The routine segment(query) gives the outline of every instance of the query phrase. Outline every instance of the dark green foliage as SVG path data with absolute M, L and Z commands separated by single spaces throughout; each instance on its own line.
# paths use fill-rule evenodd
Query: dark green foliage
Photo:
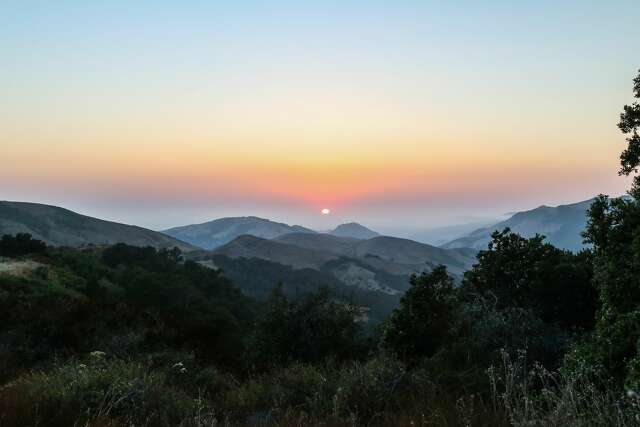
M 254 319 L 255 303 L 245 296 L 217 271 L 189 262 L 181 263 L 178 251 L 131 247 L 121 244 L 105 249 L 101 255 L 99 251 L 56 250 L 47 255 L 48 266 L 23 277 L 0 275 L 0 361 L 9 372 L 22 366 L 27 367 L 54 354 L 70 355 L 100 349 L 108 349 L 123 355 L 142 349 L 184 348 L 195 352 L 204 360 L 214 361 L 232 367 L 239 367 L 245 348 L 245 341 Z
M 545 323 L 556 323 L 564 328 L 573 329 L 588 329 L 592 327 L 594 316 L 597 306 L 597 293 L 590 283 L 592 274 L 591 254 L 586 251 L 576 254 L 556 248 L 545 242 L 543 235 L 527 239 L 505 229 L 501 232 L 495 232 L 487 249 L 478 254 L 478 263 L 465 275 L 463 286 L 467 292 L 476 293 L 488 299 L 495 299 L 498 308 L 515 307 L 530 310 Z
M 411 287 L 407 291 L 400 301 L 400 307 L 393 312 L 383 332 L 383 344 L 404 358 L 413 359 L 433 355 L 449 336 L 449 329 L 454 320 L 455 298 L 453 286 L 453 280 L 447 273 L 446 267 L 438 266 L 432 272 L 412 276 L 410 280 Z
M 0 256 L 11 257 L 15 257 L 23 255 L 44 253 L 46 250 L 46 244 L 39 240 L 33 239 L 31 235 L 27 233 L 19 233 L 14 236 L 10 235 L 3 235 L 0 241 Z
M 328 291 L 325 287 L 315 294 L 291 301 L 283 293 L 280 285 L 273 290 L 264 306 L 257 322 L 252 343 L 255 354 L 254 362 L 260 366 L 282 365 L 292 361 L 309 362 L 316 362 L 331 358 L 338 360 L 352 359 L 363 356 L 364 344 L 361 327 L 356 320 L 360 310 L 355 306 L 330 300 Z
M 612 199 L 601 196 L 594 203 L 589 213 L 589 223 L 584 238 L 593 244 L 595 253 L 594 264 L 594 285 L 598 289 L 602 306 L 598 316 L 595 330 L 590 338 L 575 348 L 566 362 L 566 368 L 573 371 L 596 371 L 603 375 L 613 377 L 636 389 L 640 388 L 640 373 L 636 368 L 640 363 L 640 205 L 636 200 Z

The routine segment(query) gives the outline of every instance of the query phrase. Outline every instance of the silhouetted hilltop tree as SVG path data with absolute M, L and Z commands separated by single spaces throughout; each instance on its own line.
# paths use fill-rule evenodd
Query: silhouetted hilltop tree
M 628 145 L 621 155 L 621 168 L 619 172 L 622 175 L 628 176 L 633 173 L 637 172 L 640 165 L 640 136 L 638 132 L 640 128 L 640 103 L 637 100 L 630 105 L 625 105 L 621 114 L 618 126 L 624 135 L 629 135 L 627 138 Z M 630 192 L 635 199 L 640 199 L 640 176 L 635 176 L 633 186 Z M 638 75 L 633 81 L 634 84 L 633 91 L 635 99 L 640 99 L 640 70 Z

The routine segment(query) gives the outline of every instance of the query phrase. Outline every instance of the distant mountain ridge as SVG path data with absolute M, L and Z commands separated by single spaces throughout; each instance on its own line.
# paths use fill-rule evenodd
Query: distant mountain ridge
M 362 225 L 355 222 L 351 222 L 340 225 L 333 230 L 329 232 L 329 234 L 340 237 L 349 237 L 359 239 L 369 239 L 375 237 L 380 236 L 380 234 Z
M 136 226 L 107 221 L 83 215 L 60 207 L 35 203 L 4 201 L 0 201 L 0 235 L 6 234 L 29 233 L 35 238 L 54 246 L 64 246 L 77 247 L 90 244 L 97 245 L 109 245 L 121 242 L 136 246 L 151 246 L 157 248 L 168 248 L 177 247 L 184 251 L 192 251 L 198 249 L 187 243 L 155 231 Z
M 316 252 L 331 254 L 335 256 L 362 259 L 365 263 L 392 274 L 408 275 L 415 272 L 419 273 L 440 264 L 446 265 L 452 274 L 461 276 L 475 261 L 475 251 L 464 248 L 445 249 L 405 239 L 387 236 L 379 236 L 366 240 L 335 236 L 326 234 L 312 234 L 290 233 L 272 240 L 276 243 L 286 243 L 307 250 L 312 250 Z
M 267 239 L 271 239 L 287 233 L 316 233 L 315 231 L 298 225 L 290 225 L 273 221 L 266 219 L 253 216 L 245 217 L 228 217 L 202 223 L 171 228 L 161 232 L 173 237 L 208 250 L 214 249 L 227 243 L 243 235 L 248 235 Z
M 518 212 L 506 220 L 488 227 L 478 229 L 464 236 L 451 241 L 441 246 L 448 249 L 466 247 L 480 250 L 485 249 L 491 238 L 491 234 L 496 230 L 502 230 L 508 227 L 514 232 L 526 237 L 531 237 L 537 234 L 545 235 L 548 242 L 560 248 L 577 251 L 584 247 L 581 235 L 586 226 L 587 218 L 587 211 L 595 199 L 590 199 L 581 202 L 553 207 L 543 206 L 527 211 Z
M 407 278 L 411 274 L 430 270 L 441 263 L 447 266 L 451 274 L 459 278 L 475 261 L 475 251 L 471 249 L 445 249 L 408 240 L 391 237 L 381 236 L 365 240 L 335 236 L 327 234 L 295 233 L 288 233 L 273 239 L 265 239 L 247 235 L 240 236 L 232 241 L 216 249 L 211 253 L 235 258 L 256 258 L 278 263 L 299 269 L 308 268 L 323 270 L 330 264 L 350 264 L 358 267 L 350 269 L 352 273 L 356 270 L 368 276 L 370 274 L 363 270 L 382 272 L 389 275 Z

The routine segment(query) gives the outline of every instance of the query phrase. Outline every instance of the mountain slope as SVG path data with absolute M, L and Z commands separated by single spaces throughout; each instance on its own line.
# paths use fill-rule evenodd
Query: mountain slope
M 468 247 L 476 249 L 485 249 L 494 230 L 502 230 L 508 226 L 512 231 L 526 237 L 532 237 L 537 233 L 545 236 L 550 243 L 558 247 L 575 251 L 579 250 L 583 247 L 581 233 L 585 228 L 587 219 L 586 214 L 594 199 L 590 199 L 582 202 L 554 207 L 542 206 L 535 209 L 516 213 L 508 219 L 489 227 L 480 228 L 465 236 L 454 240 L 442 246 L 444 248 L 453 248 Z
M 405 275 L 430 269 L 437 265 L 442 264 L 446 265 L 452 274 L 458 276 L 471 267 L 475 259 L 475 251 L 465 248 L 445 249 L 417 242 L 407 239 L 385 236 L 379 236 L 371 239 L 363 240 L 334 236 L 326 234 L 310 234 L 292 233 L 277 237 L 275 241 L 297 246 L 306 250 L 321 251 L 344 257 L 359 259 L 371 266 L 389 273 Z
M 329 234 L 340 237 L 347 237 L 359 239 L 368 239 L 379 236 L 379 234 L 357 223 L 353 222 L 351 223 L 341 224 L 329 233 Z
M 198 248 L 161 233 L 135 226 L 102 220 L 84 215 L 59 207 L 35 203 L 0 201 L 0 235 L 6 234 L 29 233 L 35 238 L 55 246 L 70 246 L 75 247 L 90 244 L 113 244 L 121 242 L 136 246 L 150 246 L 158 248 L 168 248 L 176 246 L 185 251 L 191 251 Z
M 256 258 L 270 261 L 297 268 L 311 268 L 318 269 L 327 262 L 338 258 L 337 255 L 327 252 L 304 248 L 276 241 L 248 235 L 242 235 L 230 242 L 215 249 L 212 253 L 218 255 L 223 255 L 233 258 Z
M 395 306 L 399 297 L 409 284 L 409 273 L 416 271 L 430 270 L 430 266 L 423 264 L 410 269 L 405 266 L 399 269 L 395 264 L 376 259 L 378 266 L 373 265 L 365 258 L 360 259 L 341 255 L 345 253 L 354 251 L 346 246 L 331 251 L 314 249 L 313 245 L 303 247 L 281 241 L 290 236 L 305 237 L 303 233 L 283 235 L 276 240 L 269 240 L 247 235 L 241 236 L 207 254 L 198 253 L 192 259 L 210 267 L 216 268 L 220 267 L 233 270 L 239 287 L 256 292 L 259 288 L 261 293 L 281 282 L 290 289 L 297 289 L 302 292 L 310 286 L 327 285 L 345 295 L 354 295 L 359 305 L 365 298 L 367 307 L 383 306 L 390 310 Z M 319 241 L 347 243 L 358 242 L 358 240 L 319 234 L 305 236 L 315 238 Z M 316 284 L 301 282 L 304 277 Z M 265 270 L 260 270 L 259 266 L 264 266 Z
M 278 284 L 282 285 L 283 292 L 290 298 L 297 298 L 314 292 L 323 287 L 330 289 L 330 295 L 340 301 L 349 301 L 366 309 L 366 319 L 376 323 L 385 319 L 398 304 L 401 296 L 398 290 L 378 287 L 378 273 L 370 272 L 362 281 L 350 281 L 350 266 L 332 269 L 334 263 L 341 265 L 341 261 L 333 261 L 321 270 L 308 268 L 296 269 L 286 265 L 256 258 L 231 258 L 220 254 L 209 256 L 209 260 L 202 263 L 211 267 L 222 269 L 224 275 L 229 278 L 246 294 L 259 299 L 265 299 Z M 407 286 L 403 277 L 401 285 Z M 386 276 L 379 280 L 389 281 Z
M 203 223 L 183 226 L 173 228 L 163 231 L 167 235 L 206 249 L 213 249 L 229 242 L 242 235 L 249 235 L 267 239 L 271 239 L 287 233 L 315 233 L 314 231 L 297 225 L 292 226 L 252 216 L 247 217 L 235 217 L 223 218 Z

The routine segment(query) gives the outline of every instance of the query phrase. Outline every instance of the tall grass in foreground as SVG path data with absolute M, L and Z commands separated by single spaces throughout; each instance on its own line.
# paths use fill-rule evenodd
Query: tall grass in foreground
M 525 352 L 512 355 L 502 351 L 502 362 L 500 366 L 489 368 L 488 373 L 491 381 L 493 407 L 505 413 L 510 424 L 516 426 L 640 426 L 640 397 L 633 391 L 624 392 L 607 380 L 591 376 L 580 376 L 572 377 L 559 372 L 550 372 L 535 362 L 529 370 Z
M 160 367 L 138 362 L 110 359 L 99 354 L 82 361 L 68 361 L 49 370 L 29 373 L 0 388 L 0 426 L 70 426 L 103 427 L 138 426 L 283 426 L 508 426 L 625 426 L 640 425 L 640 400 L 632 393 L 626 394 L 603 381 L 586 378 L 569 378 L 536 365 L 528 369 L 524 352 L 512 357 L 503 352 L 502 363 L 488 370 L 490 390 L 483 396 L 455 392 L 433 382 L 427 372 L 420 369 L 407 370 L 402 363 L 393 358 L 381 356 L 366 362 L 319 366 L 296 364 L 270 373 L 239 379 L 211 368 L 198 369 L 179 362 Z

